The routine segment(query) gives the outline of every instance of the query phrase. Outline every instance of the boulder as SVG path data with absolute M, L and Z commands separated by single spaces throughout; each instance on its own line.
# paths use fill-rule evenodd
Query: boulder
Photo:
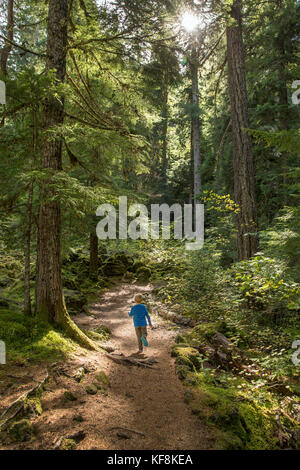
M 73 393 L 69 391 L 65 391 L 64 394 L 64 398 L 69 401 L 76 401 L 77 399 L 77 398 Z
M 93 384 L 89 385 L 88 384 L 85 388 L 86 393 L 90 395 L 96 395 L 98 390 L 98 389 L 97 385 Z
M 151 270 L 147 267 L 142 266 L 137 269 L 136 274 L 139 281 L 147 281 L 150 279 L 151 275 Z
M 95 374 L 95 377 L 97 381 L 106 386 L 110 387 L 110 383 L 109 380 L 106 375 L 105 372 L 101 371 Z

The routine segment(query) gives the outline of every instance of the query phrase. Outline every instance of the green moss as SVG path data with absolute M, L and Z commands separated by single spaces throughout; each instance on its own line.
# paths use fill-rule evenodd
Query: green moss
M 64 394 L 64 398 L 69 401 L 76 401 L 77 399 L 77 398 L 73 393 L 69 391 L 65 391 Z
M 22 420 L 15 422 L 10 426 L 9 431 L 8 431 L 10 436 L 14 441 L 23 442 L 29 441 L 33 438 L 34 434 L 34 428 L 32 424 L 29 420 L 25 419 L 22 419 Z
M 274 436 L 276 429 L 274 418 L 267 415 L 265 410 L 255 405 L 254 403 L 241 401 L 241 397 L 237 395 L 234 389 L 225 389 L 211 385 L 204 384 L 198 385 L 194 394 L 194 399 L 190 404 L 193 413 L 198 415 L 209 426 L 221 430 L 220 446 L 225 449 L 244 449 L 253 450 L 276 449 L 276 443 Z
M 7 348 L 7 356 L 9 361 L 26 362 L 29 357 L 31 362 L 40 362 L 44 361 L 48 362 L 53 361 L 66 356 L 75 349 L 75 344 L 62 332 L 52 327 L 51 325 L 41 321 L 36 318 L 26 316 L 17 311 L 2 307 L 0 310 L 0 325 L 1 339 L 6 342 Z
M 144 281 L 146 281 L 150 279 L 151 275 L 151 270 L 149 268 L 142 266 L 136 270 L 136 273 L 139 280 Z
M 183 365 L 177 365 L 176 368 L 176 373 L 178 376 L 180 380 L 184 380 L 187 376 L 189 371 L 189 368 L 187 366 Z
M 105 372 L 101 371 L 95 374 L 95 377 L 97 381 L 109 387 L 110 387 L 110 384 L 109 380 L 106 375 Z
M 213 322 L 209 323 L 202 323 L 195 326 L 190 334 L 190 338 L 194 340 L 197 340 L 203 343 L 204 342 L 211 340 L 211 339 L 217 331 L 218 332 L 225 334 L 226 334 L 227 330 L 226 323 L 224 322 Z
M 193 370 L 193 364 L 188 357 L 182 356 L 184 355 L 179 355 L 176 359 L 175 363 L 178 365 L 188 366 L 189 370 Z
M 194 395 L 192 391 L 191 390 L 187 390 L 186 392 L 185 390 L 184 398 L 184 402 L 188 404 L 192 402 L 194 399 Z
M 104 325 L 100 325 L 102 326 L 97 327 L 94 331 L 99 334 L 103 336 L 109 337 L 111 334 L 111 330 L 108 326 Z
M 64 438 L 62 441 L 59 449 L 62 450 L 68 451 L 69 450 L 75 450 L 77 446 L 76 442 L 72 439 L 70 439 Z
M 171 352 L 172 357 L 176 357 L 176 362 L 177 364 L 186 365 L 190 367 L 191 369 L 194 365 L 194 367 L 199 368 L 200 362 L 201 357 L 199 353 L 195 348 L 178 345 L 175 345 L 172 349 L 172 354 Z
M 94 395 L 97 394 L 98 389 L 97 385 L 93 384 L 89 385 L 88 384 L 85 388 L 86 393 L 90 395 Z
M 39 397 L 35 397 L 33 398 L 27 398 L 24 404 L 24 413 L 26 416 L 29 415 L 39 416 L 43 413 L 41 401 Z
M 182 344 L 186 343 L 186 339 L 185 336 L 181 335 L 183 334 L 178 334 L 175 339 L 175 343 L 177 344 L 184 343 Z

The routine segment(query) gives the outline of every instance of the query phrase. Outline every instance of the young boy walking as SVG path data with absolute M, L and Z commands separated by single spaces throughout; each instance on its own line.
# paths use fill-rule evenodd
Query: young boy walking
M 146 318 L 151 329 L 153 328 L 149 314 L 149 313 L 146 307 L 143 303 L 143 297 L 141 294 L 137 294 L 134 299 L 136 303 L 130 310 L 129 316 L 133 318 L 134 325 L 138 341 L 139 352 L 143 352 L 143 346 L 148 346 L 147 335 L 147 325 Z

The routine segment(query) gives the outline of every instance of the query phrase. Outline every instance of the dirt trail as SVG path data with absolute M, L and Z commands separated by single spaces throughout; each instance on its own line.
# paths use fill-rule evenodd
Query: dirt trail
M 88 353 L 81 351 L 74 355 L 73 361 L 62 364 L 62 374 L 49 384 L 48 390 L 44 393 L 42 402 L 44 411 L 41 417 L 36 419 L 37 438 L 35 442 L 20 444 L 17 448 L 50 449 L 59 437 L 69 435 L 82 430 L 87 436 L 78 444 L 77 449 L 139 450 L 146 449 L 179 449 L 212 449 L 215 443 L 207 430 L 184 402 L 184 388 L 175 374 L 174 361 L 169 354 L 174 340 L 174 331 L 167 329 L 169 325 L 155 316 L 153 322 L 157 328 L 148 332 L 149 347 L 144 354 L 153 357 L 159 362 L 154 369 L 145 369 L 140 367 L 120 365 L 113 362 L 102 353 Z M 75 318 L 77 323 L 83 328 L 93 328 L 105 324 L 113 330 L 110 342 L 120 352 L 127 356 L 137 351 L 137 343 L 132 321 L 128 316 L 133 297 L 136 292 L 146 293 L 151 291 L 151 287 L 122 284 L 115 287 L 101 297 L 91 310 L 92 316 L 83 314 Z M 94 374 L 100 370 L 104 371 L 112 384 L 106 397 L 99 392 L 95 395 L 88 395 L 85 390 L 85 386 L 94 381 Z M 88 364 L 91 370 L 83 383 L 77 384 L 72 377 L 74 371 L 82 364 Z M 117 435 L 116 427 L 124 427 L 143 433 L 145 437 L 130 432 L 130 438 L 123 438 Z M 64 390 L 71 391 L 78 399 L 72 402 L 64 400 Z M 74 422 L 73 417 L 79 414 L 83 417 L 83 422 Z

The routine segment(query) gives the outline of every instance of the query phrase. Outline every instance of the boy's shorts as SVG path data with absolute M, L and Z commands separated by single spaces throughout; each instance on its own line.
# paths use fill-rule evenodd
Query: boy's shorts
M 146 326 L 144 327 L 135 327 L 136 335 L 137 335 L 138 343 L 139 350 L 143 350 L 143 344 L 141 338 L 143 336 L 147 337 L 147 328 Z

